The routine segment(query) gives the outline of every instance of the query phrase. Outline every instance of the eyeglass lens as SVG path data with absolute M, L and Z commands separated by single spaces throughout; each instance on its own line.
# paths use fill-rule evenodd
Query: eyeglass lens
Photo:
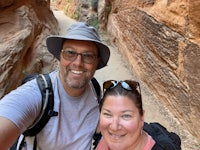
M 86 63 L 90 64 L 94 62 L 96 60 L 97 56 L 97 55 L 90 53 L 78 53 L 72 50 L 62 50 L 62 54 L 64 59 L 71 61 L 77 60 L 75 59 L 79 56 L 77 55 L 80 55 L 84 63 Z

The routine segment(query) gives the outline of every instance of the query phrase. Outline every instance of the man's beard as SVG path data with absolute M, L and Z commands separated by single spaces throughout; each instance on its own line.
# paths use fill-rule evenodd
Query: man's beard
M 68 72 L 65 72 L 65 76 L 63 77 L 64 79 L 64 81 L 67 85 L 68 86 L 72 88 L 75 88 L 80 89 L 86 86 L 90 80 L 91 78 L 91 73 L 87 72 L 89 73 L 85 73 L 87 74 L 83 76 L 85 76 L 83 79 L 79 80 L 73 79 L 75 78 L 70 78 L 70 75 L 69 77 Z

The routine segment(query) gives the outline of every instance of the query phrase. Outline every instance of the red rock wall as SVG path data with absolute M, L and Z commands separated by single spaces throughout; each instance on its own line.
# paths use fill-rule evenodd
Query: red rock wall
M 140 79 L 143 80 L 158 97 L 162 103 L 166 106 L 181 123 L 184 127 L 200 140 L 200 133 L 198 121 L 200 117 L 200 68 L 200 45 L 199 41 L 200 29 L 200 16 L 199 1 L 188 1 L 184 0 L 170 1 L 165 1 L 161 0 L 155 1 L 150 0 L 148 1 L 140 1 L 117 0 L 111 1 L 112 9 L 108 21 L 108 30 L 114 38 L 114 42 L 127 60 L 132 70 L 136 71 Z
M 0 98 L 7 93 L 18 86 L 21 82 L 24 75 L 33 72 L 46 72 L 50 71 L 53 67 L 53 56 L 48 52 L 47 52 L 45 40 L 48 35 L 53 34 L 58 34 L 58 25 L 56 20 L 52 12 L 49 8 L 49 4 L 45 1 L 39 0 L 35 0 L 7 1 L 3 0 L 0 4 L 0 35 L 1 33 L 0 42 L 0 46 L 1 50 L 0 57 L 1 61 L 0 66 Z

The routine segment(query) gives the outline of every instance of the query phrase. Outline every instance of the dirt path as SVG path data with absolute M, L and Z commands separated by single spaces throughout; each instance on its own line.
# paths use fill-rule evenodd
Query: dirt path
M 108 45 L 111 51 L 111 56 L 107 67 L 104 68 L 96 71 L 95 77 L 97 78 L 101 85 L 106 80 L 112 79 L 117 80 L 123 80 L 130 79 L 137 80 L 140 82 L 142 91 L 143 103 L 145 111 L 145 121 L 150 122 L 159 122 L 164 125 L 167 129 L 171 131 L 175 131 L 177 134 L 181 135 L 182 143 L 182 149 L 185 150 L 198 150 L 200 149 L 196 147 L 193 139 L 191 135 L 182 129 L 180 124 L 165 107 L 163 107 L 157 98 L 153 95 L 149 89 L 145 84 L 138 80 L 138 78 L 131 72 L 127 66 L 128 66 L 125 61 L 124 61 L 117 48 L 109 41 L 109 37 L 104 34 L 105 35 L 101 35 L 101 37 L 102 41 Z M 61 11 L 54 11 L 54 14 L 57 19 L 59 23 L 60 29 L 60 33 L 61 35 L 65 33 L 67 28 L 73 23 L 76 21 L 74 20 L 69 18 Z

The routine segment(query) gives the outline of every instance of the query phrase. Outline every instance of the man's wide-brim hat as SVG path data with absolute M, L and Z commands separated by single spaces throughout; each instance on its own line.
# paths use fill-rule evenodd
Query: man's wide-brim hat
M 70 26 L 67 31 L 66 35 L 61 36 L 57 35 L 49 36 L 46 41 L 47 47 L 47 48 L 51 54 L 53 54 L 59 61 L 60 59 L 60 53 L 62 49 L 63 43 L 66 39 L 77 40 L 90 41 L 95 42 L 98 48 L 99 56 L 99 62 L 97 68 L 98 69 L 100 69 L 106 66 L 110 56 L 110 51 L 108 47 L 104 44 L 102 43 L 98 34 L 94 27 L 88 25 L 82 22 L 78 22 Z

